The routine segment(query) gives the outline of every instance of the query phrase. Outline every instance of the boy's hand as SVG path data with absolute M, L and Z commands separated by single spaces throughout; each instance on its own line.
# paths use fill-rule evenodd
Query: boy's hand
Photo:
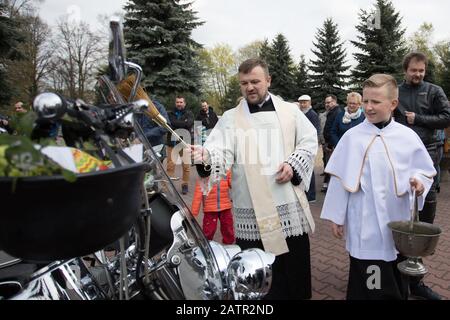
M 332 223 L 332 231 L 334 236 L 339 239 L 343 239 L 342 238 L 344 235 L 344 229 L 343 225 L 338 225 L 334 223 Z
M 419 180 L 415 178 L 411 178 L 410 181 L 411 189 L 416 191 L 416 195 L 417 197 L 421 196 L 424 192 L 425 190 L 423 185 Z
M 279 184 L 283 184 L 287 182 L 291 181 L 291 180 L 293 176 L 293 170 L 291 166 L 287 163 L 285 163 L 285 162 L 281 164 L 278 169 L 277 174 L 276 182 Z

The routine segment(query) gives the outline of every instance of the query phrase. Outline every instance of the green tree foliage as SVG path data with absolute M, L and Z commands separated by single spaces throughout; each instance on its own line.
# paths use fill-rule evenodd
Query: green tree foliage
M 427 57 L 429 61 L 427 71 L 426 69 L 425 81 L 436 83 L 437 80 L 436 75 L 438 62 L 438 58 L 435 53 L 433 46 L 432 41 L 434 30 L 433 24 L 424 22 L 420 27 L 409 39 L 408 44 L 410 51 L 418 51 L 424 53 Z
M 50 39 L 51 35 L 49 26 L 37 15 L 25 15 L 21 17 L 21 31 L 24 36 L 24 41 L 18 47 L 23 56 L 20 60 L 11 61 L 8 65 L 9 73 L 9 77 L 12 83 L 14 83 L 19 93 L 15 98 L 30 103 L 39 92 L 43 85 L 44 78 L 48 75 L 51 70 L 51 63 L 55 47 L 50 45 Z
M 393 4 L 387 0 L 377 0 L 374 11 L 370 12 L 361 9 L 359 16 L 360 23 L 356 28 L 358 32 L 357 41 L 350 41 L 360 52 L 353 54 L 358 64 L 352 73 L 352 81 L 355 88 L 360 88 L 363 81 L 376 73 L 385 73 L 393 75 L 400 81 L 403 77 L 403 73 L 401 65 L 402 61 L 407 49 L 404 37 L 405 30 L 401 25 L 402 20 L 399 13 L 395 11 Z
M 200 89 L 200 79 L 201 73 L 196 49 L 202 47 L 191 39 L 191 33 L 195 28 L 203 23 L 198 21 L 196 14 L 191 8 L 193 3 L 177 0 L 130 0 L 124 8 L 126 12 L 125 16 L 124 29 L 128 52 L 128 59 L 138 64 L 143 68 L 144 74 L 143 84 L 150 93 L 164 96 L 174 92 L 185 92 L 198 93 Z
M 311 78 L 311 85 L 312 89 L 311 94 L 314 100 L 322 102 L 327 94 L 335 94 L 341 102 L 345 100 L 345 88 L 348 76 L 346 73 L 350 67 L 346 64 L 346 53 L 338 33 L 338 27 L 331 18 L 325 20 L 322 28 L 318 29 L 315 37 L 316 41 L 313 44 L 315 48 L 311 51 L 316 55 L 317 59 L 310 62 Z
M 270 49 L 270 46 L 269 41 L 267 38 L 262 42 L 259 53 L 259 58 L 267 62 L 269 58 L 270 54 L 271 47 Z
M 300 57 L 300 61 L 297 66 L 294 72 L 295 84 L 296 95 L 299 96 L 305 94 L 311 94 L 310 82 L 310 78 L 308 72 L 308 65 L 306 61 L 305 56 L 302 54 Z
M 450 99 L 450 54 L 444 62 L 443 60 L 444 67 L 440 80 L 440 84 L 444 91 L 447 97 L 447 99 Z
M 229 109 L 233 108 L 238 105 L 238 101 L 239 99 L 242 95 L 241 94 L 238 75 L 236 74 L 230 78 L 228 86 L 229 88 L 228 92 L 224 99 L 223 104 L 223 111 L 229 110 Z
M 447 98 L 450 98 L 450 41 L 443 41 L 438 43 L 433 47 L 439 60 L 437 76 L 438 81 L 437 82 L 443 89 L 447 96 Z
M 294 70 L 295 68 L 294 63 L 291 57 L 290 50 L 286 37 L 282 34 L 278 34 L 273 41 L 266 59 L 268 64 L 272 80 L 270 91 L 274 94 L 281 96 L 285 100 L 295 99 L 296 88 L 295 87 Z
M 223 44 L 219 44 L 210 49 L 202 49 L 200 55 L 200 60 L 203 67 L 203 75 L 202 79 L 204 90 L 204 92 L 208 92 L 214 94 L 221 103 L 228 92 L 228 86 L 230 77 L 235 73 L 235 58 L 231 46 Z
M 14 16 L 10 16 L 10 9 L 5 2 L 0 2 L 0 106 L 5 106 L 9 104 L 14 92 L 14 86 L 12 86 L 8 80 L 8 73 L 7 64 L 12 60 L 18 59 L 22 57 L 18 48 L 19 44 L 24 40 L 24 37 L 20 30 L 20 25 L 18 19 Z
M 263 45 L 264 41 L 254 41 L 240 48 L 239 49 L 235 55 L 236 69 L 237 72 L 239 65 L 247 59 L 260 57 L 261 49 Z

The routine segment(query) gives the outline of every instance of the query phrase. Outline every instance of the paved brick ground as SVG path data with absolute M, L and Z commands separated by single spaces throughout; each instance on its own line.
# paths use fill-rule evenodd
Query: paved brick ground
M 348 256 L 344 247 L 344 242 L 336 239 L 331 235 L 329 222 L 319 219 L 321 207 L 323 202 L 324 194 L 320 193 L 317 203 L 312 204 L 311 207 L 317 225 L 315 234 L 311 236 L 311 255 L 312 271 L 313 299 L 344 299 L 346 289 L 348 266 Z M 441 227 L 443 233 L 440 238 L 435 254 L 424 259 L 424 262 L 430 272 L 425 276 L 425 283 L 441 295 L 446 300 L 450 299 L 450 207 L 450 183 L 446 181 L 441 184 L 441 192 L 438 196 L 438 203 L 437 214 L 435 224 Z M 321 177 L 318 177 L 318 181 L 322 181 Z
M 316 232 L 310 237 L 311 243 L 311 255 L 313 300 L 340 300 L 345 299 L 346 288 L 348 275 L 349 261 L 348 255 L 344 247 L 344 241 L 336 239 L 332 236 L 329 222 L 320 219 L 319 217 L 324 198 L 324 194 L 319 191 L 323 180 L 319 175 L 324 168 L 319 160 L 316 164 L 316 171 L 317 202 L 311 204 L 311 208 L 316 224 Z M 432 289 L 441 294 L 444 299 L 450 300 L 450 181 L 444 181 L 441 186 L 441 192 L 438 196 L 438 202 L 437 215 L 435 223 L 442 228 L 443 233 L 440 238 L 436 252 L 433 256 L 424 259 L 425 264 L 430 272 L 425 276 L 425 281 Z M 183 197 L 187 204 L 191 205 L 195 181 L 197 174 L 195 168 L 192 166 L 190 189 L 188 194 Z M 221 243 L 220 232 L 217 230 L 214 240 Z M 177 167 L 176 175 L 181 176 L 181 168 Z M 180 192 L 180 182 L 174 183 Z M 197 219 L 201 225 L 202 218 L 201 213 Z

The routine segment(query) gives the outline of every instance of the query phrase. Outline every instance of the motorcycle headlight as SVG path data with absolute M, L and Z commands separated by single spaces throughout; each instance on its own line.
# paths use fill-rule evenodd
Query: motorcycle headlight
M 228 285 L 232 292 L 235 300 L 255 300 L 264 297 L 268 292 L 270 288 L 272 280 L 272 265 L 275 259 L 274 255 L 270 253 L 267 253 L 259 249 L 247 249 L 235 255 L 230 262 L 227 269 L 228 277 Z

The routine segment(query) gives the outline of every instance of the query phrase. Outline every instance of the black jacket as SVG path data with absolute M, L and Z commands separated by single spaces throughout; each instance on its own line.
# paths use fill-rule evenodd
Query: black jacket
M 203 109 L 201 110 L 200 111 L 196 118 L 197 121 L 201 121 L 203 126 L 206 127 L 207 131 L 209 129 L 215 128 L 214 127 L 218 121 L 218 118 L 212 107 L 209 107 L 209 110 L 207 114 Z
M 450 125 L 450 107 L 446 96 L 441 87 L 427 82 L 423 82 L 417 86 L 410 85 L 404 82 L 399 87 L 399 104 L 394 113 L 395 120 L 413 129 L 419 136 L 425 145 L 428 146 L 439 142 L 436 131 L 436 129 L 444 129 Z M 415 112 L 415 121 L 414 125 L 409 125 L 406 120 L 405 111 Z
M 180 135 L 187 143 L 193 143 L 192 137 L 193 133 L 194 118 L 193 113 L 186 108 L 181 111 L 175 108 L 175 110 L 168 112 L 169 120 L 171 124 L 171 128 L 174 130 L 180 129 L 184 129 L 190 132 L 191 136 L 191 141 L 187 141 L 188 137 L 184 137 Z M 172 141 L 172 134 L 168 132 L 166 145 L 174 147 L 179 141 Z
M 305 113 L 305 115 L 308 119 L 313 125 L 316 128 L 318 136 L 320 133 L 320 120 L 318 114 L 312 108 Z
M 339 105 L 338 105 L 333 108 L 333 109 L 328 111 L 327 116 L 327 117 L 323 131 L 323 135 L 325 142 L 325 144 L 329 146 L 327 147 L 332 147 L 331 138 L 331 132 L 335 119 L 339 113 L 343 110 Z

